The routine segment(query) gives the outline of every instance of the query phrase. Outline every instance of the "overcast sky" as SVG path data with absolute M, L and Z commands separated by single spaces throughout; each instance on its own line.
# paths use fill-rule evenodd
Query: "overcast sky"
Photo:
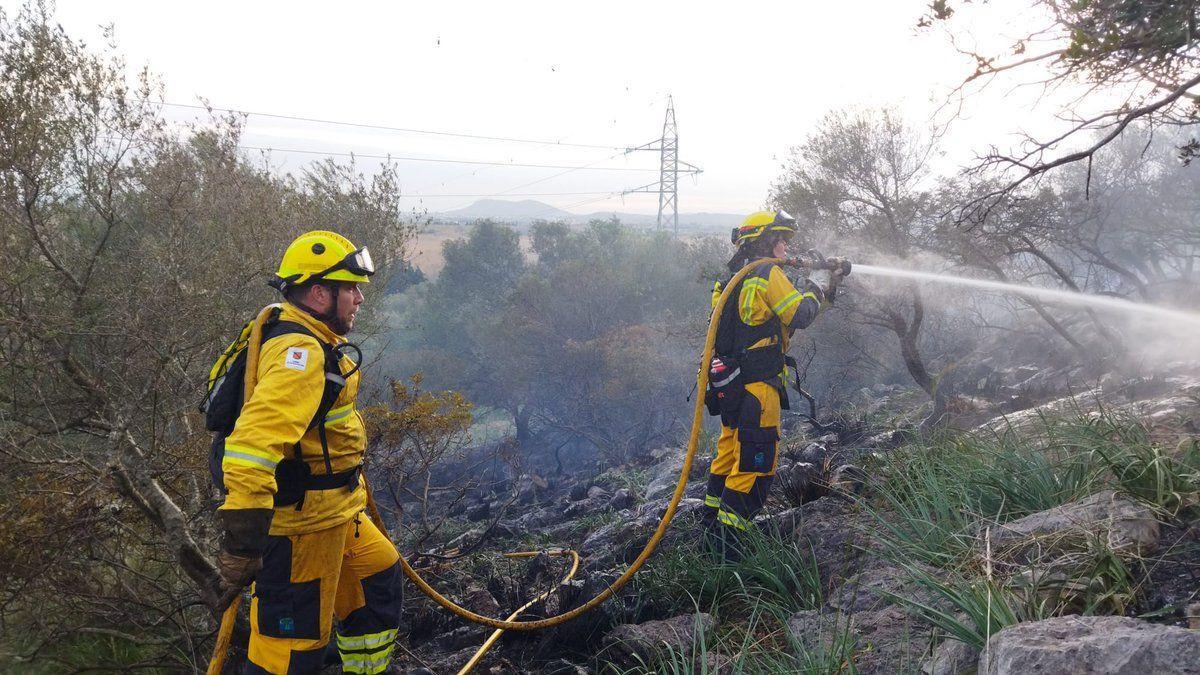
M 195 104 L 203 96 L 217 107 L 427 130 L 608 146 L 612 149 L 503 142 L 249 117 L 244 144 L 274 148 L 272 163 L 291 170 L 314 158 L 281 149 L 574 166 L 643 168 L 649 171 L 574 171 L 551 178 L 564 170 L 399 161 L 406 204 L 441 212 L 470 204 L 482 195 L 559 194 L 528 197 L 580 213 L 604 210 L 654 213 L 656 195 L 603 196 L 657 181 L 657 153 L 620 151 L 658 138 L 668 93 L 676 100 L 681 159 L 703 168 L 703 175 L 680 179 L 680 211 L 743 213 L 761 206 L 790 146 L 801 142 L 824 113 L 845 106 L 896 104 L 914 121 L 924 123 L 971 67 L 941 35 L 914 30 L 928 1 L 718 3 L 694 2 L 470 2 L 370 3 L 209 1 L 192 3 L 60 0 L 56 16 L 72 35 L 100 42 L 100 24 L 114 24 L 118 44 L 132 65 L 148 65 L 166 83 L 166 101 Z M 976 100 L 946 139 L 951 160 L 967 159 L 986 142 L 999 143 L 1027 119 L 1023 104 L 1001 95 Z M 984 39 L 994 39 L 1004 25 L 999 17 L 980 22 Z M 169 117 L 183 119 L 195 112 L 169 108 Z M 0 0 L 11 15 L 22 3 Z M 377 161 L 363 158 L 360 165 L 369 172 Z

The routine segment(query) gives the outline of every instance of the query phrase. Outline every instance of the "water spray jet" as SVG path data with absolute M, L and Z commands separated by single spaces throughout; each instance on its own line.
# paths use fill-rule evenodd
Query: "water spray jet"
M 888 277 L 954 285 L 1035 298 L 1048 301 L 1060 302 L 1150 317 L 1173 322 L 1200 330 L 1200 314 L 1118 298 L 1065 290 L 1045 288 L 930 272 L 900 269 L 856 263 L 853 267 L 855 274 L 882 277 Z

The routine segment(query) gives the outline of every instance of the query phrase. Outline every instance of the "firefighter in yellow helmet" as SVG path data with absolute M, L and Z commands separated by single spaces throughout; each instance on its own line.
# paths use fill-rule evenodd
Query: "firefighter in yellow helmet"
M 715 457 L 711 463 L 705 501 L 705 521 L 708 545 L 731 561 L 740 557 L 739 538 L 765 503 L 775 473 L 777 444 L 780 434 L 781 409 L 787 407 L 786 380 L 789 341 L 794 330 L 807 328 L 826 305 L 826 293 L 812 282 L 798 291 L 779 266 L 765 261 L 745 276 L 726 304 L 720 320 L 706 399 L 710 413 L 721 416 L 722 428 Z M 796 232 L 796 221 L 784 211 L 761 211 L 749 214 L 732 234 L 732 241 L 739 248 L 727 265 L 731 275 L 757 259 L 787 257 L 787 244 Z M 723 287 L 719 282 L 713 292 L 714 307 Z
M 345 337 L 364 298 L 359 286 L 368 283 L 374 269 L 370 254 L 335 232 L 313 231 L 298 237 L 287 249 L 272 284 L 285 299 L 264 331 L 256 369 L 257 382 L 225 441 L 218 471 L 227 495 L 218 515 L 224 530 L 218 564 L 224 584 L 231 590 L 254 580 L 247 673 L 309 673 L 321 670 L 336 617 L 339 624 L 337 643 L 345 673 L 379 673 L 387 670 L 399 620 L 402 590 L 397 551 L 364 513 L 366 498 L 360 473 L 367 442 L 363 421 L 355 406 L 360 382 L 358 368 Z

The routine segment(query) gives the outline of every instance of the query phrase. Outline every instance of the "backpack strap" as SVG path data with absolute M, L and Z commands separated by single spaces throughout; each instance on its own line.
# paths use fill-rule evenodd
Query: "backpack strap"
M 298 333 L 312 337 L 321 345 L 324 357 L 324 387 L 318 407 L 306 430 L 317 429 L 322 448 L 323 458 L 327 474 L 333 474 L 325 428 L 323 422 L 347 383 L 340 367 L 340 354 L 336 347 L 325 342 L 300 323 L 289 321 L 279 321 L 277 311 L 274 316 L 268 318 L 268 322 L 263 331 L 262 342 L 282 335 Z M 301 460 L 301 447 L 298 441 L 294 446 L 295 459 Z

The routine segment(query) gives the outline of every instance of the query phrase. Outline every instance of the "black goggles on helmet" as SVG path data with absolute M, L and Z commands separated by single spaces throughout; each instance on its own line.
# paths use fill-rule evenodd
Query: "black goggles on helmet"
M 353 274 L 364 276 L 371 276 L 376 272 L 371 255 L 366 246 L 349 254 L 337 263 L 313 277 L 320 278 L 337 271 L 346 270 Z

